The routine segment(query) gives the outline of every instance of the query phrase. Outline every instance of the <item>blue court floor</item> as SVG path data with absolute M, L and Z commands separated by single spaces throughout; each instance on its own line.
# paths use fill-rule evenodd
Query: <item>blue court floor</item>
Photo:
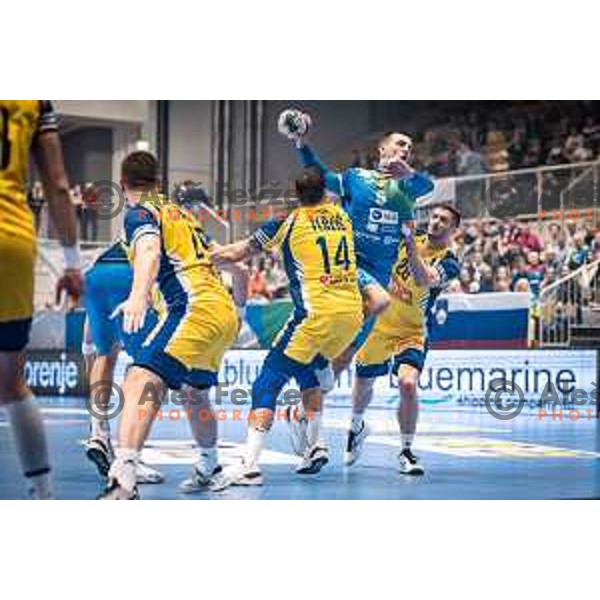
M 595 420 L 562 421 L 540 420 L 536 414 L 524 412 L 512 421 L 499 421 L 482 411 L 423 406 L 415 450 L 426 466 L 426 476 L 419 478 L 407 478 L 396 473 L 396 459 L 400 444 L 393 411 L 373 409 L 367 416 L 372 430 L 360 462 L 348 470 L 342 463 L 345 434 L 350 412 L 349 408 L 328 408 L 324 418 L 324 436 L 330 446 L 330 462 L 318 476 L 300 477 L 293 472 L 298 458 L 292 454 L 284 422 L 275 423 L 262 463 L 265 485 L 260 488 L 231 488 L 219 493 L 208 492 L 190 497 L 178 494 L 177 485 L 189 474 L 193 453 L 186 420 L 169 421 L 165 409 L 163 421 L 156 422 L 144 454 L 145 461 L 156 466 L 167 476 L 165 484 L 141 487 L 142 499 L 535 499 L 600 499 L 600 427 Z M 56 496 L 60 499 L 93 499 L 103 487 L 94 467 L 86 461 L 81 444 L 88 432 L 88 415 L 81 400 L 42 398 L 37 400 L 43 408 L 53 460 Z M 12 445 L 8 425 L 0 413 L 0 499 L 25 498 L 24 487 Z M 234 463 L 241 455 L 246 423 L 229 419 L 220 424 L 220 457 L 225 465 Z

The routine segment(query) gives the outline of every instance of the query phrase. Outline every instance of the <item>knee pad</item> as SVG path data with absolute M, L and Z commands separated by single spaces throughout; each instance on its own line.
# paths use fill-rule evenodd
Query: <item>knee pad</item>
M 289 376 L 281 372 L 272 369 L 268 367 L 264 367 L 252 387 L 252 409 L 256 409 L 263 408 L 275 411 L 277 398 L 282 389 L 288 381 Z

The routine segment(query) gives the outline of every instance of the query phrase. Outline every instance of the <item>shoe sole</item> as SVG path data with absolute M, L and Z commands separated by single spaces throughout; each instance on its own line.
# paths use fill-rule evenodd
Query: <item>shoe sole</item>
M 310 475 L 319 473 L 322 469 L 329 461 L 328 457 L 324 456 L 323 457 L 317 458 L 310 467 L 308 467 L 295 471 L 299 474 L 303 475 L 308 474 Z
M 96 467 L 101 477 L 106 478 L 108 475 L 110 468 L 110 463 L 105 453 L 98 449 L 98 448 L 86 448 L 86 456 Z
M 399 470 L 400 475 L 415 476 L 423 476 L 425 472 L 423 468 L 418 467 L 411 469 Z

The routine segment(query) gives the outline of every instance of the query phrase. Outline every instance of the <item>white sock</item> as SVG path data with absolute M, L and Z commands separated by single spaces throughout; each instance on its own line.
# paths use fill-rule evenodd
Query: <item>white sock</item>
M 307 428 L 306 432 L 307 440 L 307 444 L 309 449 L 319 442 L 320 436 L 320 429 L 321 423 L 322 413 L 318 412 L 313 412 L 310 416 L 307 421 Z
M 136 475 L 138 465 L 141 453 L 134 449 L 117 449 L 116 457 L 111 467 L 108 475 L 109 479 L 115 479 L 121 487 L 130 492 L 135 489 L 137 480 Z
M 91 437 L 99 437 L 105 439 L 110 439 L 110 430 L 108 420 L 102 420 L 92 416 L 90 425 L 91 429 Z
M 26 399 L 8 403 L 5 408 L 11 425 L 17 453 L 25 476 L 28 481 L 31 497 L 35 499 L 48 499 L 52 497 L 52 491 L 47 443 L 42 417 L 31 397 Z
M 354 433 L 358 433 L 360 430 L 362 426 L 362 424 L 364 420 L 364 413 L 359 413 L 353 412 L 352 415 L 351 425 L 351 429 Z
M 258 429 L 254 427 L 250 426 L 248 430 L 246 449 L 245 457 L 244 461 L 247 467 L 257 468 L 260 455 L 264 446 L 267 431 L 263 429 Z
M 210 448 L 200 448 L 199 453 L 203 459 L 203 464 L 206 465 L 209 471 L 213 471 L 218 464 L 218 459 L 217 450 L 215 446 Z
M 414 440 L 415 434 L 413 433 L 407 434 L 409 433 L 401 433 L 402 444 L 404 449 L 410 449 Z

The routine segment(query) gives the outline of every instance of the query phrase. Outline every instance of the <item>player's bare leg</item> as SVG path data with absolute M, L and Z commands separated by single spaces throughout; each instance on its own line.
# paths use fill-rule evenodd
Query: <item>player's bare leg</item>
M 5 409 L 10 423 L 17 452 L 25 477 L 28 481 L 30 497 L 34 499 L 51 499 L 52 493 L 49 457 L 46 436 L 42 418 L 38 408 L 34 403 L 32 394 L 25 384 L 24 372 L 25 356 L 23 352 L 0 352 L 0 406 Z
M 424 475 L 424 469 L 412 451 L 412 446 L 416 430 L 419 412 L 419 405 L 417 395 L 417 386 L 419 378 L 419 371 L 410 365 L 401 364 L 398 374 L 398 382 L 400 397 L 400 402 L 397 412 L 397 417 L 400 429 L 402 442 L 402 450 L 399 456 L 399 469 L 401 474 L 416 475 Z
M 207 489 L 222 470 L 218 460 L 217 446 L 218 436 L 218 426 L 213 407 L 209 397 L 209 390 L 196 390 L 185 385 L 182 389 L 186 399 L 182 407 L 188 418 L 193 439 L 198 447 L 198 454 L 191 477 L 182 482 L 178 489 L 183 493 L 193 493 Z
M 111 467 L 108 476 L 108 484 L 106 492 L 102 495 L 100 499 L 134 499 L 138 498 L 136 483 L 136 474 L 142 448 L 149 434 L 153 422 L 164 398 L 166 391 L 166 385 L 158 375 L 141 367 L 133 366 L 128 373 L 123 388 L 125 399 L 120 426 L 120 445 L 116 458 Z
M 89 370 L 89 382 L 92 395 L 92 407 L 96 414 L 91 416 L 90 427 L 90 437 L 85 443 L 85 452 L 89 460 L 93 462 L 102 477 L 106 477 L 114 457 L 114 453 L 110 436 L 110 430 L 108 418 L 104 418 L 108 413 L 115 367 L 118 359 L 119 347 L 115 346 L 109 356 L 98 356 L 93 360 Z
M 345 464 L 349 466 L 353 465 L 361 455 L 364 443 L 369 432 L 368 427 L 364 419 L 364 415 L 373 397 L 373 389 L 376 378 L 355 377 L 352 393 L 352 416 L 351 425 L 348 433 L 344 459 Z

